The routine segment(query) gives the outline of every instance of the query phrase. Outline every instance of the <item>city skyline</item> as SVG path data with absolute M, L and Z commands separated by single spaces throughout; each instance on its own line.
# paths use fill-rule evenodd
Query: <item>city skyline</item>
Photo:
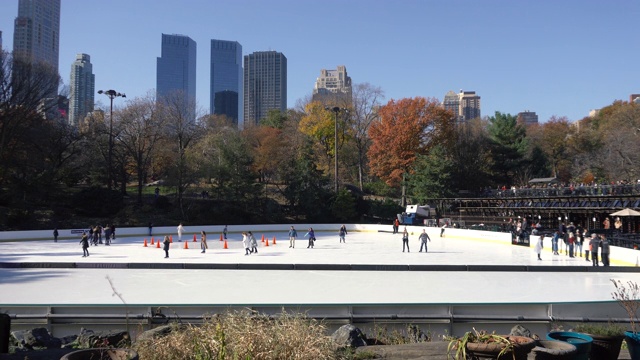
M 448 1 L 408 1 L 399 2 L 354 0 L 348 2 L 331 0 L 321 3 L 275 0 L 269 4 L 255 0 L 209 2 L 204 0 L 190 0 L 183 3 L 165 0 L 114 1 L 107 3 L 61 1 L 59 72 L 66 85 L 70 67 L 78 53 L 90 54 L 96 78 L 96 88 L 114 88 L 127 93 L 129 100 L 155 90 L 155 61 L 160 51 L 159 37 L 162 33 L 185 34 L 201 45 L 197 63 L 197 97 L 199 107 L 207 113 L 210 100 L 210 54 L 204 47 L 214 38 L 242 43 L 244 55 L 259 51 L 277 50 L 288 57 L 288 108 L 294 108 L 299 100 L 311 96 L 319 71 L 342 65 L 347 67 L 354 84 L 367 82 L 382 89 L 387 100 L 419 96 L 436 98 L 441 101 L 448 90 L 469 89 L 482 96 L 482 116 L 491 116 L 496 111 L 514 115 L 526 110 L 537 112 L 541 123 L 553 116 L 567 116 L 572 122 L 588 115 L 590 110 L 606 106 L 617 100 L 628 101 L 630 94 L 639 92 L 640 69 L 636 65 L 640 49 L 633 45 L 632 36 L 640 10 L 640 2 L 629 0 L 603 2 L 594 0 L 553 2 L 549 0 L 513 2 L 490 0 L 480 3 L 470 0 Z M 0 19 L 4 50 L 11 51 L 15 20 L 18 14 L 18 0 L 3 1 Z M 341 26 L 328 26 L 319 31 L 313 23 L 331 18 Z M 98 106 L 106 106 L 104 99 L 98 99 Z

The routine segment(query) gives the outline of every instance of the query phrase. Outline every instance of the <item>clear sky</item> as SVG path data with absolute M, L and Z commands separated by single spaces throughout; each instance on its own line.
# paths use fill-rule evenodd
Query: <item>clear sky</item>
M 294 107 L 298 100 L 310 94 L 321 69 L 333 69 L 344 64 L 354 83 L 369 83 L 385 90 L 386 100 L 420 96 L 442 99 L 447 91 L 471 90 L 481 96 L 483 117 L 497 111 L 513 114 L 526 110 L 535 111 L 543 122 L 554 116 L 565 116 L 571 121 L 583 118 L 590 111 L 610 104 L 615 100 L 628 100 L 630 93 L 640 93 L 640 1 L 634 0 L 258 0 L 62 0 L 60 48 L 60 73 L 65 83 L 69 83 L 70 67 L 77 53 L 90 54 L 96 81 L 96 89 L 113 89 L 126 93 L 128 98 L 143 96 L 156 88 L 156 58 L 161 55 L 161 33 L 187 35 L 197 42 L 197 105 L 209 112 L 209 81 L 210 39 L 238 41 L 243 47 L 243 55 L 257 51 L 276 50 L 288 58 L 288 108 Z M 5 50 L 12 50 L 13 22 L 17 14 L 18 0 L 0 0 L 0 29 Z M 107 98 L 95 95 L 99 106 L 108 103 Z

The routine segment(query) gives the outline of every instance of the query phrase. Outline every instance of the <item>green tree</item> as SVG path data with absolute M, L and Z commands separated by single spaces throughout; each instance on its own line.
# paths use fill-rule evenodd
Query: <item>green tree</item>
M 523 170 L 522 166 L 524 162 L 527 147 L 526 130 L 524 126 L 517 123 L 516 116 L 501 113 L 496 111 L 494 116 L 489 118 L 488 130 L 491 144 L 492 175 L 494 182 L 498 185 L 510 185 L 515 183 L 518 172 Z
M 457 195 L 452 185 L 454 163 L 446 153 L 444 146 L 440 145 L 436 145 L 425 155 L 419 155 L 414 165 L 412 174 L 408 178 L 409 193 L 418 203 L 423 204 L 431 199 L 448 197 Z
M 342 222 L 350 220 L 355 220 L 357 216 L 356 206 L 357 204 L 356 199 L 348 190 L 342 189 L 334 196 L 334 200 L 332 206 L 332 213 L 334 217 L 338 220 Z

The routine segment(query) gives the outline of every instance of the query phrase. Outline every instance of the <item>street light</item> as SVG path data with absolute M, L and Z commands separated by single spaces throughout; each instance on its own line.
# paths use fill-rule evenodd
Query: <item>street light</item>
M 325 107 L 325 110 L 329 110 L 334 112 L 335 116 L 334 121 L 334 144 L 335 166 L 335 170 L 334 168 L 335 176 L 335 189 L 336 195 L 338 192 L 338 135 L 338 116 L 341 111 L 346 113 L 349 109 L 337 107 L 332 108 L 328 107 Z
M 112 188 L 112 163 L 113 141 L 113 100 L 118 97 L 126 98 L 126 95 L 111 89 L 104 91 L 99 89 L 98 94 L 104 94 L 109 97 L 110 101 L 110 114 L 109 133 L 108 156 L 108 163 L 107 167 L 108 173 L 108 189 L 111 190 Z

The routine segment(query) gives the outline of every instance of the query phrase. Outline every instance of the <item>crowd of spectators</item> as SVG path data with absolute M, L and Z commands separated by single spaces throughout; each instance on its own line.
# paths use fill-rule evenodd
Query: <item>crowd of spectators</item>
M 536 183 L 518 187 L 514 186 L 508 187 L 504 186 L 493 189 L 488 187 L 481 190 L 480 197 L 497 197 L 501 198 L 514 197 L 522 197 L 531 196 L 535 197 L 558 196 L 577 196 L 596 195 L 600 196 L 615 195 L 640 195 L 640 179 L 637 183 L 633 183 L 626 181 L 620 181 L 608 183 L 558 183 L 554 182 L 544 183 Z

